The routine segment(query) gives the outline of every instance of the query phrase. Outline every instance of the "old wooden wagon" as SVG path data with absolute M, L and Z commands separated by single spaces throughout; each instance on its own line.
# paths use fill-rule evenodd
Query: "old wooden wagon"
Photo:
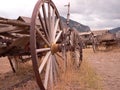
M 97 42 L 97 47 L 102 46 L 104 46 L 106 49 L 110 46 L 118 44 L 117 43 L 117 38 L 115 34 L 110 33 L 106 31 L 106 33 L 101 34 L 103 35 L 98 35 L 96 36 Z
M 92 46 L 94 53 L 96 50 L 96 36 L 95 38 L 93 32 L 89 31 L 90 32 L 80 32 L 79 35 L 81 39 L 83 44 L 83 48 L 87 48 L 88 46 Z
M 7 56 L 14 72 L 17 70 L 17 59 L 19 59 L 24 62 L 28 60 L 32 60 L 33 67 L 37 83 L 41 90 L 44 90 L 50 88 L 52 89 L 55 84 L 60 73 L 59 69 L 65 71 L 67 64 L 67 52 L 70 51 L 75 53 L 74 56 L 75 56 L 77 60 L 77 64 L 81 65 L 80 64 L 81 59 L 82 61 L 81 55 L 82 57 L 82 50 L 79 38 L 72 28 L 71 30 L 69 27 L 65 28 L 64 29 L 61 23 L 60 16 L 56 7 L 52 1 L 50 0 L 38 0 L 38 1 L 35 6 L 33 12 L 30 22 L 25 22 L 18 20 L 13 20 L 4 18 L 0 18 L 0 57 Z

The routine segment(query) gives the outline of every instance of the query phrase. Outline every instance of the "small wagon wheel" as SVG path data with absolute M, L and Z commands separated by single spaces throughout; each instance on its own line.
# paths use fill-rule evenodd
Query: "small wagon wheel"
M 55 81 L 56 83 L 58 75 L 59 74 L 58 69 L 61 66 L 59 65 L 65 61 L 63 60 L 57 60 L 57 57 L 61 57 L 63 59 L 65 58 L 59 54 L 58 51 L 64 51 L 61 47 L 61 46 L 64 47 L 64 44 L 62 44 L 63 38 L 62 39 L 63 33 L 63 29 L 60 21 L 60 17 L 58 12 L 54 4 L 51 0 L 39 0 L 36 4 L 33 12 L 31 21 L 30 36 L 30 44 L 32 59 L 33 67 L 35 74 L 36 79 L 38 86 L 42 89 L 40 90 L 48 89 L 48 83 L 52 89 Z M 40 60 L 38 59 L 43 56 L 44 57 Z M 41 75 L 44 74 L 43 76 Z M 43 72 L 45 73 L 42 73 Z
M 95 41 L 93 41 L 92 46 L 94 54 L 96 51 L 96 46 L 97 48 Z
M 96 37 L 95 38 L 93 34 L 91 40 L 92 38 L 91 42 L 92 40 L 92 45 L 93 51 L 95 54 L 97 46 L 97 42 Z

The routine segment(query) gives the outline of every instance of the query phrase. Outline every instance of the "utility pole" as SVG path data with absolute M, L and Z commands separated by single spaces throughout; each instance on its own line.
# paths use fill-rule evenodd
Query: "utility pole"
M 67 22 L 67 27 L 69 25 L 69 21 L 70 15 L 70 2 L 68 3 L 69 4 L 64 6 L 66 7 L 67 5 L 68 8 L 67 19 L 66 24 Z

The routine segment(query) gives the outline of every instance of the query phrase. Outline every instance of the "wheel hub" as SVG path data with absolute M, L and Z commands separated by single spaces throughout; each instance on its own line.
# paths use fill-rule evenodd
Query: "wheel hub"
M 58 44 L 52 44 L 51 47 L 51 53 L 53 54 L 59 51 L 59 49 L 60 45 Z

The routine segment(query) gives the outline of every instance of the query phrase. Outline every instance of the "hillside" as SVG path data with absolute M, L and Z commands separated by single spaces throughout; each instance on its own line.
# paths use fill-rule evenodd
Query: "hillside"
M 90 31 L 90 30 L 89 26 L 84 25 L 70 19 L 69 27 L 72 28 L 73 27 L 77 29 L 78 31 L 82 32 L 86 32 Z M 61 16 L 61 19 L 64 27 L 65 26 L 66 27 L 67 26 L 66 23 L 66 19 L 65 18 Z
M 107 31 L 110 33 L 115 33 L 119 31 L 120 31 L 120 27 L 116 27 L 118 28 L 114 28 Z

